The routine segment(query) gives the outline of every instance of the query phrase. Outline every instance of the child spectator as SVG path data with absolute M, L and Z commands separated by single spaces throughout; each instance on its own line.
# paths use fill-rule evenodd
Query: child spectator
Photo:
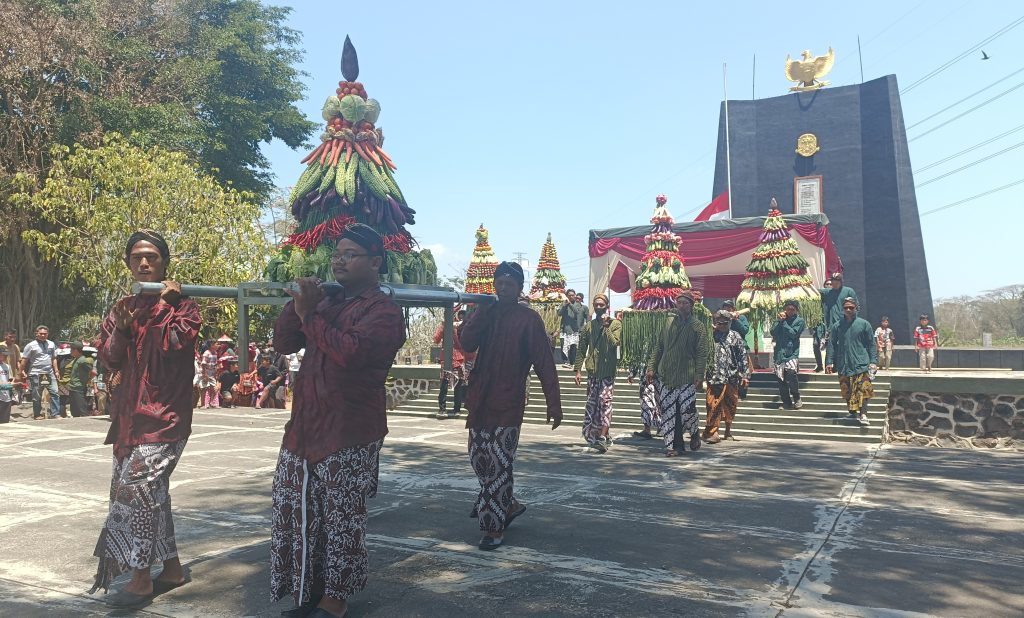
M 918 350 L 920 369 L 926 372 L 930 372 L 934 361 L 935 351 L 937 344 L 937 330 L 929 324 L 929 317 L 926 313 L 919 316 L 919 326 L 915 328 L 914 335 L 915 348 Z
M 886 316 L 882 316 L 879 327 L 875 330 L 874 335 L 879 358 L 879 369 L 890 369 L 894 340 L 894 334 L 892 330 L 889 326 L 889 318 Z

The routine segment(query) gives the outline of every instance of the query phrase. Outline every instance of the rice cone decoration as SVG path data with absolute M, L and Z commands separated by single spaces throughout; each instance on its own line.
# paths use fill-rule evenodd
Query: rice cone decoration
M 681 238 L 672 231 L 673 219 L 666 207 L 667 197 L 659 194 L 656 199 L 656 206 L 650 221 L 652 225 L 651 233 L 645 236 L 646 252 L 640 266 L 640 271 L 635 280 L 635 287 L 632 294 L 633 308 L 641 310 L 671 309 L 675 307 L 675 300 L 681 291 L 691 287 L 683 265 L 683 259 L 680 253 Z
M 809 264 L 801 254 L 773 197 L 768 217 L 764 223 L 759 245 L 754 251 L 736 300 L 737 309 L 750 308 L 749 320 L 765 329 L 774 324 L 786 301 L 793 300 L 800 302 L 800 314 L 810 329 L 822 322 L 820 294 L 807 271 Z
M 467 273 L 465 289 L 466 293 L 495 294 L 494 283 L 494 273 L 498 263 L 494 253 L 488 242 L 489 234 L 482 223 L 476 232 L 476 244 L 473 251 L 470 264 Z
M 668 311 L 675 308 L 675 300 L 683 289 L 689 289 L 691 285 L 685 271 L 683 258 L 680 252 L 681 238 L 672 231 L 674 221 L 666 206 L 668 199 L 663 195 L 657 195 L 655 208 L 650 221 L 652 225 L 651 232 L 645 237 L 646 249 L 635 283 L 632 295 L 632 307 L 623 312 L 622 323 L 622 353 L 621 364 L 626 368 L 643 367 L 652 345 L 661 335 Z
M 348 226 L 356 222 L 367 224 L 382 235 L 387 253 L 388 282 L 432 285 L 436 283 L 436 266 L 429 249 L 414 250 L 416 242 L 405 226 L 414 224 L 416 211 L 409 206 L 395 179 L 396 166 L 391 158 L 382 148 L 384 138 L 382 130 L 376 124 L 382 107 L 375 99 L 369 98 L 363 84 L 357 81 L 359 71 L 357 54 L 350 40 L 346 36 L 341 63 L 343 78 L 334 94 L 327 98 L 321 111 L 326 125 L 318 145 L 302 161 L 306 168 L 292 189 L 289 199 L 292 214 L 297 222 L 296 230 L 283 242 L 277 255 L 272 258 L 266 269 L 267 278 L 276 281 L 289 281 L 300 276 L 318 276 L 323 279 L 332 279 L 330 257 L 336 241 Z
M 556 249 L 549 232 L 546 241 L 542 247 L 540 256 L 529 295 L 530 303 L 540 303 L 553 304 L 559 306 L 566 300 L 565 287 L 566 280 L 561 271 Z

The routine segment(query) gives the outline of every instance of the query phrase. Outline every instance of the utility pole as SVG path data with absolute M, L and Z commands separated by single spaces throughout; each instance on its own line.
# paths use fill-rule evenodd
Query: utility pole
M 517 263 L 523 268 L 525 281 L 526 283 L 530 282 L 531 278 L 529 271 L 530 264 L 529 260 L 524 256 L 528 255 L 524 252 L 513 252 L 514 260 Z

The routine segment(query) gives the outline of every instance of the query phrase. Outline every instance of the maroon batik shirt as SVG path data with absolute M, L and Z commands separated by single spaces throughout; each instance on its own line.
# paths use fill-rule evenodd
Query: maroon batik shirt
M 398 351 L 405 342 L 404 320 L 400 308 L 386 295 L 375 287 L 356 296 L 340 300 L 330 297 L 323 299 L 301 322 L 292 303 L 286 305 L 275 325 L 273 343 L 275 351 L 287 355 L 305 347 L 306 351 L 295 382 L 291 417 L 286 427 L 282 447 L 313 464 L 339 450 L 380 440 L 387 434 L 385 381 Z
M 497 304 L 482 306 L 470 315 L 461 327 L 460 338 L 464 352 L 476 352 L 476 358 L 467 389 L 466 407 L 469 411 L 466 426 L 473 429 L 492 430 L 498 427 L 517 427 L 522 425 L 524 415 L 527 378 L 532 365 L 541 383 L 547 404 L 547 415 L 549 420 L 562 418 L 560 391 L 550 342 L 540 315 L 531 308 L 518 304 L 505 306 Z
M 193 389 L 195 346 L 201 324 L 200 310 L 195 301 L 183 297 L 174 305 L 162 302 L 157 295 L 134 295 L 125 301 L 129 310 L 140 312 L 127 335 L 115 329 L 113 309 L 102 323 L 98 349 L 99 360 L 107 369 L 120 373 L 119 386 L 111 393 L 110 410 L 111 424 L 105 443 L 114 445 L 115 457 L 124 458 L 136 445 L 175 442 L 190 436 L 193 411 Z

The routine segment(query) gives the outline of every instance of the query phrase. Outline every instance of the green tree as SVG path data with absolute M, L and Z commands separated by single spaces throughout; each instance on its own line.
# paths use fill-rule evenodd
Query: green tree
M 303 144 L 315 128 L 295 105 L 304 98 L 303 74 L 294 67 L 301 56 L 298 33 L 284 25 L 289 9 L 263 5 L 257 0 L 0 0 L 4 24 L 0 31 L 0 289 L 6 290 L 5 302 L 0 304 L 0 324 L 26 331 L 37 320 L 59 325 L 74 315 L 71 301 L 81 295 L 58 284 L 66 278 L 21 239 L 23 230 L 52 231 L 30 211 L 22 211 L 9 199 L 12 193 L 26 191 L 25 181 L 40 187 L 51 165 L 50 152 L 53 145 L 99 145 L 105 132 L 120 132 L 141 147 L 158 146 L 187 153 L 204 171 L 236 188 L 266 199 L 272 190 L 268 163 L 259 145 L 277 138 L 293 148 Z
M 59 265 L 67 286 L 83 285 L 94 293 L 99 307 L 106 308 L 129 292 L 132 279 L 123 262 L 125 241 L 131 233 L 144 227 L 159 230 L 173 249 L 169 277 L 184 282 L 231 286 L 257 277 L 270 251 L 259 223 L 260 207 L 251 201 L 251 195 L 224 187 L 214 178 L 206 174 L 183 153 L 173 152 L 155 146 L 142 149 L 111 133 L 97 148 L 55 146 L 50 173 L 40 191 L 15 193 L 11 201 L 37 216 L 51 231 L 27 230 L 22 237 L 46 259 Z M 232 301 L 203 301 L 205 319 L 215 328 L 233 332 L 234 314 Z

